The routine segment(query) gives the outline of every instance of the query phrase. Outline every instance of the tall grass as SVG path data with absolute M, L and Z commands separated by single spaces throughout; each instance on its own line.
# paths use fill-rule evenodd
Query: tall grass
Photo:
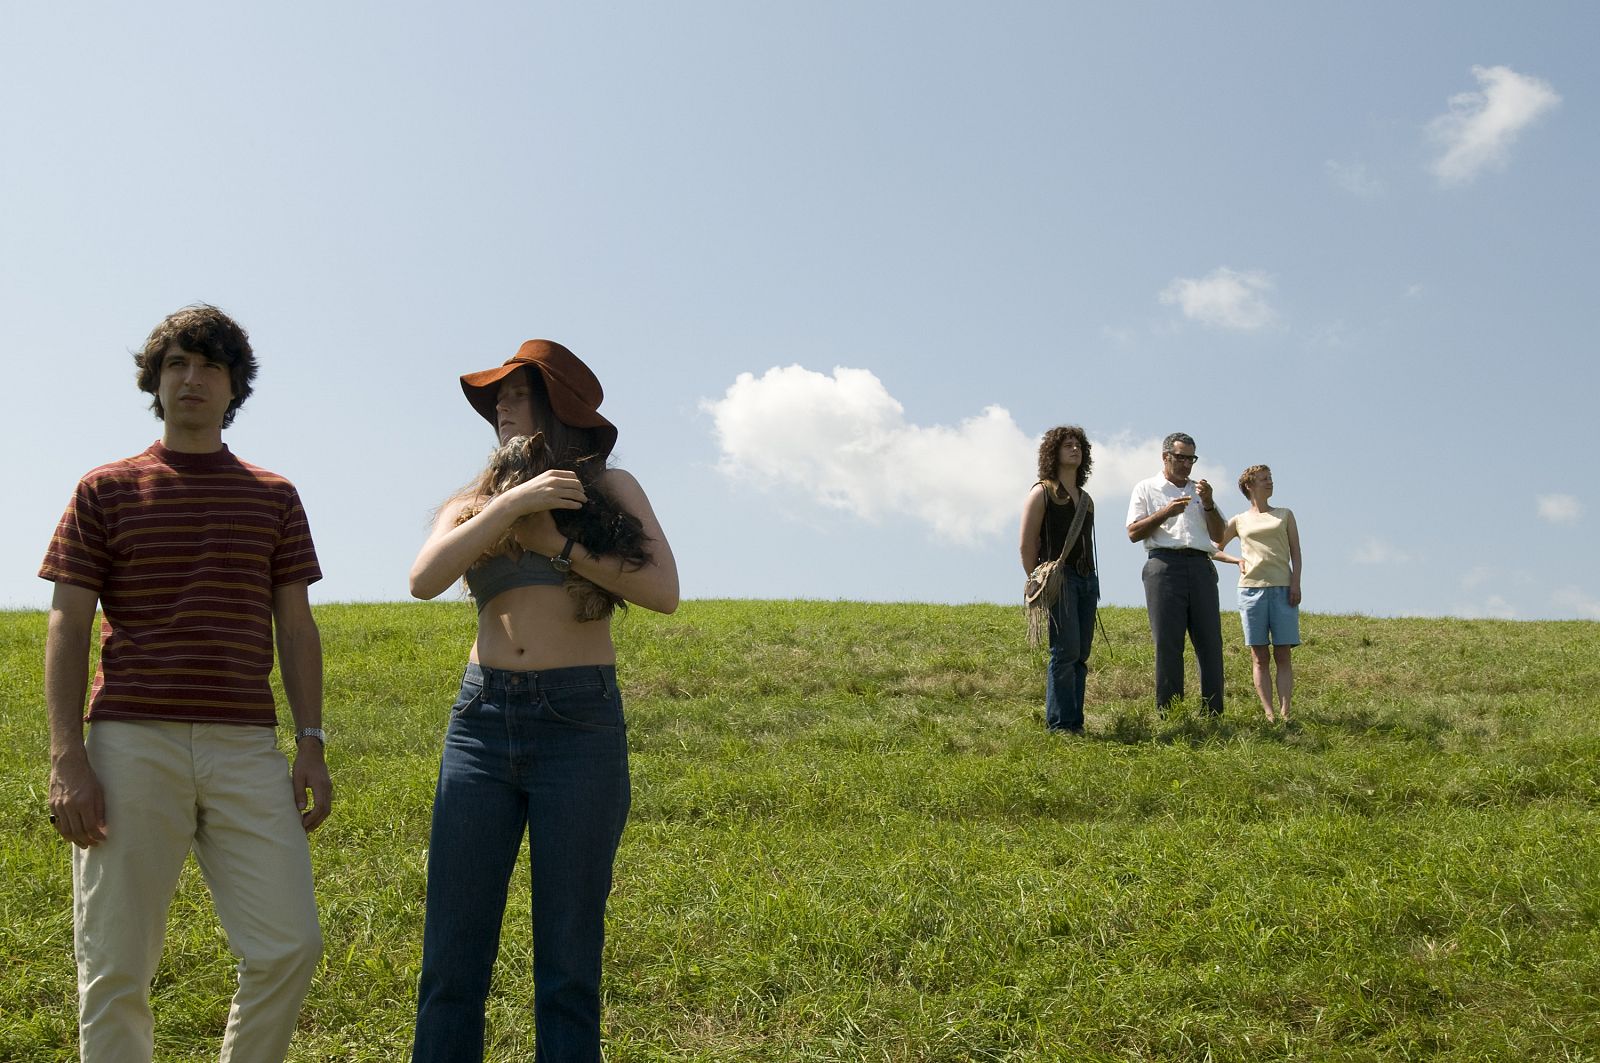
M 605 981 L 610 1060 L 1600 1060 L 1600 624 L 1305 617 L 1294 722 L 1277 728 L 1261 720 L 1236 626 L 1227 623 L 1228 710 L 1215 721 L 1181 703 L 1164 719 L 1152 712 L 1153 658 L 1142 610 L 1105 610 L 1111 646 L 1095 645 L 1087 738 L 1048 736 L 1042 728 L 1042 655 L 1027 650 L 1018 609 L 806 602 L 691 602 L 670 619 L 635 611 L 616 624 L 636 795 L 612 902 Z M 469 605 L 321 606 L 336 813 L 312 841 L 327 949 L 291 1059 L 400 1061 L 408 1051 L 420 946 L 426 833 L 440 738 L 474 620 Z M 12 826 L 0 842 L 0 1059 L 72 1059 L 75 1017 L 68 852 L 43 819 L 46 739 L 40 695 L 42 615 L 0 614 L 1 737 L 15 753 L 0 771 L 0 798 Z M 231 960 L 197 873 L 185 872 L 154 991 L 160 1060 L 214 1059 L 232 985 Z M 531 963 L 525 869 L 518 870 L 490 1012 L 492 1060 L 531 1059 Z

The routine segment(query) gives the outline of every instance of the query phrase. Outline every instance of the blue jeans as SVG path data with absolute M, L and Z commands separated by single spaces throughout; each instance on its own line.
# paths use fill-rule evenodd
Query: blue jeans
M 1098 596 L 1098 576 L 1083 576 L 1069 569 L 1064 580 L 1060 597 L 1051 609 L 1048 634 L 1049 648 L 1045 719 L 1048 730 L 1082 731 L 1084 724 L 1084 696 L 1088 659 L 1091 652 Z
M 414 1054 L 415 1063 L 477 1062 L 483 1059 L 485 1011 L 510 879 L 525 830 L 529 837 L 533 904 L 535 1059 L 541 1063 L 600 1063 L 600 988 L 605 908 L 612 881 L 612 867 L 631 800 L 623 712 L 612 666 L 584 666 L 529 672 L 494 669 L 468 663 L 446 735 L 431 827 L 423 953 Z

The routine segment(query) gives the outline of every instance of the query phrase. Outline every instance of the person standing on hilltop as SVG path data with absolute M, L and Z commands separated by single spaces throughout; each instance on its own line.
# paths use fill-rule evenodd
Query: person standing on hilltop
M 445 735 L 429 844 L 425 924 L 413 1060 L 418 1063 L 483 1059 L 485 1011 L 511 876 L 525 833 L 530 847 L 534 968 L 535 1057 L 542 1063 L 600 1063 L 601 1054 L 600 991 L 606 903 L 631 797 L 622 699 L 617 684 L 609 606 L 630 602 L 661 613 L 675 612 L 680 597 L 676 562 L 645 492 L 632 474 L 606 465 L 618 431 L 598 410 L 604 395 L 595 374 L 565 346 L 546 340 L 529 340 L 503 365 L 460 377 L 469 404 L 496 429 L 500 451 L 544 459 L 524 466 L 527 477 L 502 478 L 495 459 L 478 482 L 444 503 L 411 571 L 410 588 L 415 597 L 431 600 L 463 577 L 477 606 L 477 632 Z M 598 551 L 578 524 L 595 508 L 605 511 L 601 524 L 631 546 Z
M 148 998 L 181 868 L 192 849 L 238 964 L 239 979 L 223 1036 L 221 1057 L 234 1063 L 282 1063 L 322 950 L 307 837 L 329 814 L 332 797 L 321 726 L 322 656 L 306 588 L 322 576 L 301 501 L 288 480 L 237 459 L 221 438 L 250 392 L 258 366 L 245 331 L 218 308 L 197 304 L 164 318 L 136 356 L 138 385 L 163 423 L 162 438 L 142 453 L 95 469 L 83 477 L 53 537 L 39 575 L 55 583 L 45 647 L 45 691 L 50 727 L 49 818 L 73 845 L 74 936 L 79 980 L 80 1058 L 86 1063 L 152 1060 L 154 1026 Z M 275 634 L 284 687 L 297 730 L 292 770 L 275 743 L 275 700 L 269 684 Z M 101 655 L 83 729 L 89 642 L 97 607 L 103 608 Z
M 1210 714 L 1219 715 L 1223 710 L 1224 677 L 1217 574 L 1212 560 L 1213 542 L 1221 537 L 1224 524 L 1207 480 L 1189 480 L 1197 457 L 1193 438 L 1178 431 L 1166 436 L 1162 446 L 1163 474 L 1141 481 L 1132 489 L 1126 527 L 1130 541 L 1144 543 L 1148 554 L 1143 577 L 1150 626 L 1155 647 L 1156 707 L 1164 713 L 1171 700 L 1184 694 L 1183 648 L 1186 633 L 1192 643 L 1199 665 L 1202 698 Z M 1193 505 L 1197 496 L 1200 504 L 1198 513 Z
M 1038 453 L 1037 481 L 1025 499 L 1020 531 L 1020 556 L 1024 571 L 1031 574 L 1042 564 L 1059 560 L 1060 571 L 1043 591 L 1048 599 L 1054 589 L 1054 599 L 1048 602 L 1048 663 L 1045 708 L 1045 727 L 1052 732 L 1083 733 L 1086 676 L 1096 618 L 1099 587 L 1095 561 L 1092 498 L 1083 489 L 1092 468 L 1091 446 L 1082 427 L 1071 425 L 1054 427 L 1044 435 Z
M 1300 643 L 1298 608 L 1301 602 L 1301 547 L 1293 511 L 1269 505 L 1274 486 L 1270 467 L 1256 464 L 1243 471 L 1238 482 L 1241 492 L 1250 500 L 1251 508 L 1229 519 L 1217 544 L 1218 559 L 1240 565 L 1238 599 L 1245 640 L 1251 651 L 1254 685 L 1268 721 L 1288 722 L 1293 688 L 1292 649 Z M 1241 542 L 1241 556 L 1236 558 L 1220 553 L 1236 536 Z M 1272 662 L 1276 664 L 1276 707 L 1273 695 Z

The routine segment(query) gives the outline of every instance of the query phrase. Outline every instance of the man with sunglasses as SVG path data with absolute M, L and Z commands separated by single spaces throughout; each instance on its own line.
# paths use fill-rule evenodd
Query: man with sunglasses
M 1197 458 L 1193 438 L 1177 431 L 1165 437 L 1162 448 L 1163 474 L 1141 481 L 1133 488 L 1127 519 L 1129 540 L 1144 543 L 1148 554 L 1142 575 L 1156 658 L 1155 673 L 1157 709 L 1164 712 L 1171 700 L 1184 694 L 1184 640 L 1186 634 L 1193 645 L 1199 667 L 1202 698 L 1210 714 L 1219 715 L 1223 708 L 1223 659 L 1217 572 L 1212 559 L 1213 543 L 1222 539 L 1225 522 L 1213 499 L 1211 485 L 1205 480 L 1189 480 Z

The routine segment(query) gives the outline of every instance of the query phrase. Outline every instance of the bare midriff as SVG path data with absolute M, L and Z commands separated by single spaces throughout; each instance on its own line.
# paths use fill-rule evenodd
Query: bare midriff
M 490 668 L 531 671 L 572 666 L 615 664 L 615 649 L 611 638 L 609 619 L 581 622 L 574 619 L 574 602 L 562 586 L 528 586 L 512 588 L 492 598 L 479 615 L 477 636 L 470 655 L 472 661 Z

